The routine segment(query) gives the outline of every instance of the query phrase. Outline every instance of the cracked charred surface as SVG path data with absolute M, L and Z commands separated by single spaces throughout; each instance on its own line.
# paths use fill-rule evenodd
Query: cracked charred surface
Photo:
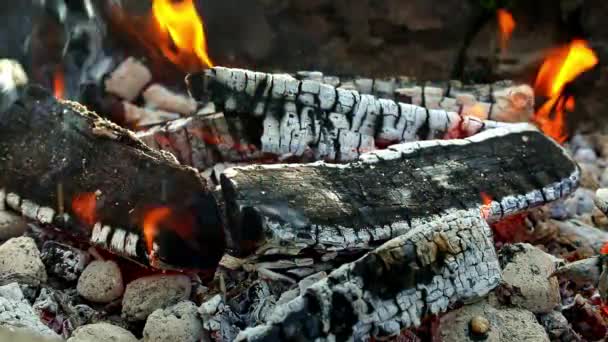
M 270 249 L 278 250 L 290 247 L 297 249 L 311 248 L 323 252 L 372 247 L 426 223 L 428 218 L 453 210 L 477 209 L 489 220 L 496 220 L 557 199 L 574 191 L 580 178 L 578 167 L 557 144 L 530 126 L 523 124 L 488 130 L 466 139 L 440 140 L 415 142 L 391 146 L 387 149 L 363 154 L 358 161 L 340 165 L 320 162 L 309 164 L 254 165 L 229 169 L 223 173 L 221 183 L 228 216 L 231 238 L 245 254 L 258 250 L 258 254 Z M 482 193 L 491 198 L 492 202 L 482 203 Z
M 191 94 L 198 99 L 209 98 L 224 115 L 228 123 L 238 123 L 247 128 L 248 140 L 264 153 L 281 157 L 290 156 L 312 160 L 343 161 L 355 160 L 361 154 L 396 143 L 418 140 L 452 138 L 472 135 L 489 126 L 496 126 L 492 121 L 483 122 L 494 110 L 496 119 L 501 120 L 511 116 L 514 112 L 523 111 L 526 119 L 532 111 L 533 95 L 532 89 L 509 88 L 493 95 L 484 93 L 491 92 L 491 86 L 475 95 L 464 92 L 467 96 L 458 93 L 458 86 L 450 89 L 460 100 L 444 97 L 448 88 L 416 87 L 406 91 L 408 99 L 421 97 L 425 100 L 410 101 L 426 107 L 373 96 L 353 89 L 373 90 L 374 80 L 368 79 L 370 89 L 363 87 L 342 88 L 317 80 L 306 79 L 300 80 L 286 74 L 269 74 L 245 70 L 216 67 L 199 74 L 189 75 L 187 80 Z M 475 96 L 493 99 L 491 103 L 477 102 Z M 480 111 L 480 119 L 469 115 Z M 515 113 L 511 119 L 519 118 L 523 115 Z
M 134 137 L 133 133 L 104 120 L 77 103 L 56 100 L 43 89 L 33 86 L 26 89 L 20 99 L 0 115 L 0 202 L 29 218 L 44 224 L 51 224 L 81 238 L 89 239 L 96 244 L 144 264 L 169 268 L 214 268 L 223 252 L 224 241 L 216 202 L 195 170 L 178 164 L 170 154 L 153 150 Z M 160 206 L 169 207 L 173 212 L 194 217 L 191 225 L 178 232 L 165 228 L 162 221 L 152 244 L 154 248 L 152 257 L 148 253 L 142 228 L 142 216 L 147 210 Z M 82 193 L 94 194 L 91 211 L 85 219 L 75 211 L 72 202 Z
M 450 211 L 441 215 L 430 215 L 428 221 L 389 241 L 356 261 L 346 264 L 331 272 L 328 277 L 313 284 L 301 295 L 287 303 L 277 307 L 266 323 L 243 331 L 236 340 L 243 341 L 268 341 L 296 339 L 302 341 L 365 340 L 371 336 L 378 338 L 397 335 L 401 330 L 411 326 L 417 326 L 424 317 L 444 311 L 450 306 L 458 302 L 473 300 L 485 295 L 500 282 L 500 270 L 492 239 L 491 230 L 477 209 Z

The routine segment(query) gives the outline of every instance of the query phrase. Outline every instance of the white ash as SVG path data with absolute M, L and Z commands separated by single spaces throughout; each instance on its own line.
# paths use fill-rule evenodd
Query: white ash
M 80 295 L 90 301 L 98 303 L 108 303 L 121 297 L 124 290 L 123 279 L 119 266 L 113 261 L 94 260 L 86 267 L 78 279 L 77 290 Z
M 4 111 L 12 105 L 19 97 L 19 88 L 27 84 L 28 82 L 28 78 L 22 66 L 17 61 L 10 59 L 0 59 L 0 112 Z
M 122 302 L 122 316 L 126 319 L 131 321 L 144 320 L 154 311 L 160 308 L 164 308 L 189 298 L 191 293 L 191 282 L 190 278 L 184 275 L 154 275 L 136 279 L 128 284 L 125 290 Z
M 158 342 L 169 341 L 192 342 L 196 342 L 200 341 L 203 335 L 203 326 L 198 316 L 197 307 L 191 301 L 184 301 L 164 309 L 158 309 L 148 316 L 143 332 L 143 342 Z

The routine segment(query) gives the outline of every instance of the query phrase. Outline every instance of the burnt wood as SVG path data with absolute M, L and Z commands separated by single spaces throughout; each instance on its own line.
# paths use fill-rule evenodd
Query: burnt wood
M 488 220 L 495 220 L 568 195 L 577 187 L 580 176 L 578 167 L 567 155 L 563 148 L 528 124 L 513 124 L 504 128 L 491 129 L 466 139 L 423 141 L 391 146 L 387 149 L 363 154 L 358 161 L 345 164 L 334 164 L 319 162 L 311 164 L 255 165 L 227 169 L 222 176 L 221 183 L 233 241 L 242 244 L 245 253 L 251 252 L 251 246 L 263 249 L 280 246 L 296 246 L 327 251 L 351 248 L 368 248 L 400 235 L 425 222 L 427 218 L 452 210 L 484 209 Z M 483 203 L 484 196 L 492 201 Z
M 144 264 L 164 268 L 214 268 L 224 251 L 224 239 L 216 202 L 195 169 L 179 165 L 170 154 L 153 150 L 134 137 L 133 133 L 103 119 L 76 103 L 55 100 L 51 94 L 39 87 L 31 86 L 25 90 L 22 97 L 0 115 L 0 202 L 30 218 L 46 224 L 51 224 L 77 236 L 87 238 L 96 244 Z M 143 218 L 150 209 L 165 207 L 172 211 L 164 220 L 159 220 L 154 238 L 146 241 L 142 230 Z M 178 224 L 181 229 L 168 229 Z M 154 247 L 149 254 L 148 246 Z M 89 201 L 83 205 L 78 201 Z

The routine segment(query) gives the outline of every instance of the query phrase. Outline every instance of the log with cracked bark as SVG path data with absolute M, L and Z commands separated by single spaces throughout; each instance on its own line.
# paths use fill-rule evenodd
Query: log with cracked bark
M 358 161 L 347 164 L 331 164 L 320 162 L 309 164 L 255 165 L 231 168 L 223 173 L 221 182 L 229 224 L 231 238 L 245 254 L 258 247 L 258 252 L 296 247 L 301 249 L 312 248 L 321 251 L 343 250 L 349 248 L 368 248 L 400 235 L 425 222 L 426 217 L 455 209 L 462 210 L 481 207 L 482 197 L 491 198 L 482 208 L 488 220 L 495 220 L 568 195 L 577 187 L 580 176 L 579 168 L 567 155 L 564 149 L 528 124 L 511 124 L 502 128 L 490 129 L 466 139 L 424 141 L 393 145 L 387 149 L 363 154 Z
M 214 268 L 224 251 L 224 238 L 216 202 L 195 169 L 178 164 L 171 155 L 151 149 L 134 137 L 133 133 L 103 119 L 77 103 L 57 100 L 49 93 L 41 88 L 33 86 L 26 89 L 20 99 L 0 115 L 0 209 L 6 207 L 42 224 L 49 224 L 138 262 L 162 268 Z M 157 212 L 144 233 L 144 218 L 155 210 L 161 210 Z M 180 229 L 172 228 L 178 224 Z

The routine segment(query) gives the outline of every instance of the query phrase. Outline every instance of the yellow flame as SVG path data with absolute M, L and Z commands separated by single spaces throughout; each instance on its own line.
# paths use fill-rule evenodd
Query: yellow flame
M 192 0 L 181 0 L 177 1 L 167 0 L 154 0 L 152 8 L 154 19 L 158 23 L 160 31 L 166 38 L 160 36 L 159 46 L 164 55 L 174 63 L 191 71 L 197 67 L 203 66 L 212 67 L 213 63 L 207 53 L 207 43 L 203 23 Z M 194 63 L 193 58 L 197 60 Z
M 508 11 L 504 9 L 497 9 L 497 17 L 499 29 L 500 43 L 501 50 L 502 52 L 506 51 L 507 46 L 511 36 L 516 26 L 515 20 L 513 18 L 512 14 Z

